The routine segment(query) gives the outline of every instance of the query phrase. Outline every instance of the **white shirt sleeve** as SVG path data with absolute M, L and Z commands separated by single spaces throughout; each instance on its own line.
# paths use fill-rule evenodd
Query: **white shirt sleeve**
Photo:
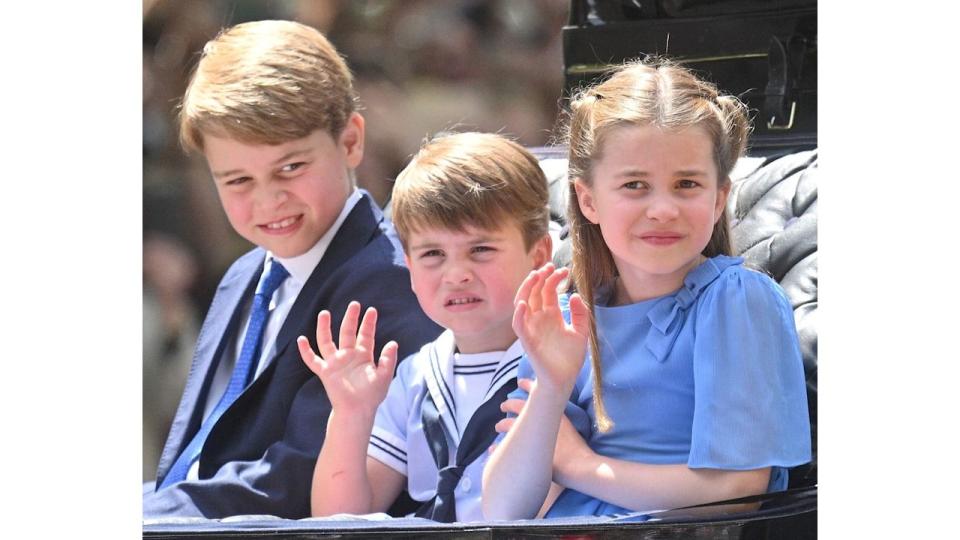
M 400 364 L 395 378 L 391 381 L 386 398 L 378 407 L 370 440 L 368 444 L 368 455 L 390 467 L 403 475 L 408 477 L 407 442 L 407 424 L 411 402 L 418 388 L 423 385 L 409 379 L 417 370 L 412 369 L 419 353 L 415 353 Z

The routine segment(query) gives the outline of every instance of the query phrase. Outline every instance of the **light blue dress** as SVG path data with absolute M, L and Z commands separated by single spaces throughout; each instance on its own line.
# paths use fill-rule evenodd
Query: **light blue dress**
M 788 468 L 811 461 L 810 431 L 803 366 L 791 306 L 778 285 L 766 275 L 742 267 L 743 259 L 717 255 L 691 270 L 678 292 L 630 305 L 607 307 L 599 297 L 595 311 L 604 377 L 603 397 L 614 427 L 606 433 L 596 431 L 592 392 L 593 379 L 588 355 L 565 412 L 596 453 L 610 457 L 650 464 L 686 464 L 692 468 L 743 470 L 772 467 L 768 492 L 786 489 Z M 629 510 L 567 488 L 548 512 L 547 517 L 624 514 Z M 518 377 L 536 378 L 526 355 L 518 368 Z M 560 298 L 565 319 L 569 321 L 568 296 Z M 526 393 L 519 389 L 513 396 L 527 398 Z

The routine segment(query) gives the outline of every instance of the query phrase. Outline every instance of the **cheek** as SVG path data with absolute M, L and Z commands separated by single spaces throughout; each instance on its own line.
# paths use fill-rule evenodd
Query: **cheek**
M 223 208 L 231 224 L 235 226 L 243 225 L 251 221 L 252 215 L 252 208 L 245 197 L 234 194 L 225 193 L 221 193 L 220 197 Z
M 701 234 L 709 237 L 712 233 L 714 227 L 721 215 L 723 208 L 718 212 L 714 201 L 711 200 L 697 207 L 691 214 L 691 221 L 696 224 Z

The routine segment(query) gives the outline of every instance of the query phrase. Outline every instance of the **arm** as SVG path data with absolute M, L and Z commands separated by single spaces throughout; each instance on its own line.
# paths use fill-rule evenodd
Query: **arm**
M 664 510 L 764 493 L 769 482 L 770 468 L 740 471 L 711 469 L 693 469 L 684 464 L 656 465 L 640 463 L 606 457 L 593 452 L 569 422 L 561 422 L 554 462 L 555 480 L 562 485 L 622 507 L 637 511 Z
M 484 471 L 483 484 L 483 508 L 485 517 L 492 519 L 521 519 L 534 517 L 541 508 L 551 486 L 553 454 L 560 420 L 585 356 L 588 330 L 586 307 L 577 295 L 570 298 L 571 326 L 564 322 L 557 301 L 556 287 L 567 275 L 567 269 L 556 270 L 549 264 L 529 275 L 518 291 L 513 326 L 537 375 L 538 383 L 532 390 L 526 405 L 507 435 L 494 451 Z
M 357 332 L 357 325 L 360 309 L 359 302 L 350 302 L 340 328 L 339 349 L 333 340 L 330 328 L 330 313 L 325 310 L 318 315 L 317 340 L 320 357 L 314 354 L 307 339 L 301 336 L 297 341 L 302 360 L 322 380 L 332 405 L 325 442 L 319 454 L 314 472 L 311 494 L 311 512 L 315 516 L 343 513 L 365 514 L 373 511 L 374 501 L 383 499 L 378 492 L 383 487 L 391 488 L 393 499 L 399 491 L 395 486 L 402 486 L 402 476 L 398 479 L 378 471 L 378 476 L 386 476 L 387 484 L 372 483 L 368 473 L 366 449 L 372 429 L 377 408 L 385 396 L 396 365 L 397 344 L 389 342 L 384 348 L 377 365 L 373 361 L 377 311 L 369 307 Z
M 766 491 L 770 472 L 770 468 L 742 471 L 707 469 L 691 469 L 686 464 L 670 465 L 651 465 L 606 457 L 593 452 L 567 418 L 563 417 L 560 421 L 553 458 L 553 485 L 550 497 L 544 504 L 539 515 L 544 514 L 559 493 L 556 487 L 567 487 L 631 510 L 640 511 L 662 510 L 759 494 Z M 511 399 L 504 402 L 502 410 L 521 415 L 525 405 L 525 400 Z M 517 421 L 511 417 L 498 422 L 497 431 L 508 432 Z M 521 379 L 518 385 L 531 393 L 538 384 L 528 379 Z M 748 504 L 742 510 L 752 509 L 755 505 Z

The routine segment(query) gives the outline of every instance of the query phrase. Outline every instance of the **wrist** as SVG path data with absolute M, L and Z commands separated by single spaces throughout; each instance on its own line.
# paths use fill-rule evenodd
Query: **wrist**
M 365 407 L 332 407 L 328 421 L 328 426 L 332 426 L 338 429 L 346 430 L 352 432 L 357 431 L 361 432 L 366 432 L 368 436 L 372 429 L 375 420 L 376 410 L 371 410 Z
M 530 392 L 531 398 L 535 393 L 545 397 L 549 397 L 553 401 L 559 401 L 566 402 L 570 397 L 575 383 L 575 379 L 565 380 L 554 380 L 547 377 L 542 377 L 538 376 L 535 384 Z
M 599 464 L 597 460 L 598 456 L 588 445 L 584 445 L 569 453 L 563 457 L 555 456 L 553 467 L 554 467 L 553 480 L 557 483 L 577 490 L 579 485 L 578 479 L 583 477 L 591 471 L 598 470 Z

